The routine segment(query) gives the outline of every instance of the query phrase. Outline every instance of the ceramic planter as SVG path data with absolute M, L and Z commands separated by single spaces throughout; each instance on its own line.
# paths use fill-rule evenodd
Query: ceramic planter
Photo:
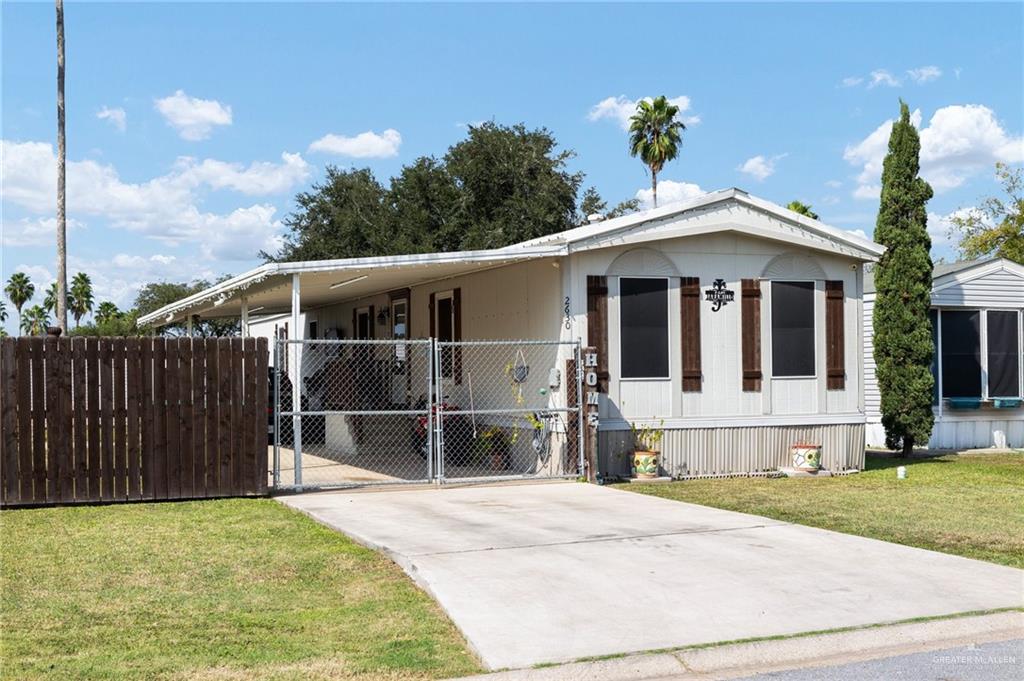
M 635 476 L 640 479 L 652 479 L 658 477 L 660 452 L 640 450 L 633 453 L 633 467 Z
M 821 468 L 821 445 L 811 444 L 794 444 L 791 450 L 793 467 L 799 470 L 815 471 Z

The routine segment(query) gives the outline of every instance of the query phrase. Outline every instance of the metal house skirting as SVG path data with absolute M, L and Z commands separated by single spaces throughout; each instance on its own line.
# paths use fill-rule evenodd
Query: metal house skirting
M 661 448 L 661 466 L 663 474 L 678 478 L 709 475 L 752 474 L 775 470 L 791 464 L 790 447 L 796 443 L 822 444 L 822 467 L 834 472 L 863 468 L 865 455 L 864 424 L 832 424 L 807 426 L 763 426 L 666 429 Z M 606 477 L 629 477 L 632 436 L 629 429 L 599 432 L 599 472 Z

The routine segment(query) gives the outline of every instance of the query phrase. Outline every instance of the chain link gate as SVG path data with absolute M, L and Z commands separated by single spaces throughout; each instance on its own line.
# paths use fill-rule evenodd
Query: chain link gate
M 481 341 L 443 342 L 428 340 L 277 340 L 274 345 L 274 360 L 270 375 L 270 443 L 273 447 L 273 486 L 279 489 L 308 489 L 369 485 L 541 477 L 576 477 L 582 469 L 582 386 L 579 342 L 550 341 Z
M 360 485 L 427 482 L 434 478 L 433 419 L 431 408 L 433 352 L 431 340 L 281 340 L 276 343 L 271 391 L 275 417 L 272 434 L 274 487 L 282 488 L 316 488 Z
M 580 346 L 577 342 L 531 341 L 482 341 L 436 342 L 434 363 L 437 368 L 435 379 L 438 464 L 438 478 L 443 481 L 546 477 L 576 477 L 582 470 L 582 394 Z

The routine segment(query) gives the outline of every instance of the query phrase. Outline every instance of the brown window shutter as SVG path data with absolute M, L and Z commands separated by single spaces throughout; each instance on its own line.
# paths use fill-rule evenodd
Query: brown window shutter
M 756 392 L 761 391 L 762 383 L 761 358 L 761 291 L 759 281 L 755 279 L 742 279 L 741 284 L 741 317 L 742 363 L 742 390 Z
M 436 338 L 436 296 L 433 292 L 429 294 L 428 308 L 429 328 L 429 335 L 431 339 Z
M 376 330 L 375 307 L 371 304 L 368 309 L 368 338 L 373 340 L 376 336 Z
M 701 335 L 700 324 L 700 285 L 699 278 L 693 277 L 682 277 L 681 282 L 681 331 L 682 353 L 682 391 L 687 392 L 700 392 L 702 387 Z
M 598 377 L 598 392 L 607 393 L 609 377 L 608 366 L 607 340 L 608 336 L 607 319 L 607 276 L 587 275 L 587 346 L 597 348 L 599 368 Z
M 454 288 L 453 295 L 453 340 L 457 342 L 462 341 L 461 288 Z M 453 377 L 455 384 L 462 384 L 462 348 L 456 345 L 453 349 Z
M 358 313 L 357 308 L 353 308 L 352 313 L 352 320 L 351 339 L 357 339 L 358 327 Z
M 844 307 L 844 293 L 842 281 L 825 281 L 826 295 L 826 355 L 827 389 L 832 390 L 845 390 Z

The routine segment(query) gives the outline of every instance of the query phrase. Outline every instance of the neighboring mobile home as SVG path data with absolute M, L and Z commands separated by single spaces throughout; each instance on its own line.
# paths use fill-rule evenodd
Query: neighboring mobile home
M 1024 345 L 1024 267 L 1005 259 L 989 259 L 939 264 L 934 268 L 930 314 L 936 353 L 932 367 L 935 383 L 933 402 L 936 421 L 927 447 L 945 449 L 1024 447 L 1024 376 L 1022 372 Z M 872 341 L 872 316 L 876 295 L 870 266 L 865 276 L 864 327 L 865 403 L 868 417 L 867 444 L 883 448 L 886 433 L 881 423 L 880 398 L 875 372 Z
M 264 265 L 161 309 L 140 321 L 158 324 L 184 321 L 192 316 L 243 316 L 246 331 L 268 337 L 492 339 L 576 340 L 597 349 L 600 388 L 599 469 L 604 476 L 628 476 L 632 423 L 664 427 L 661 464 L 664 474 L 679 476 L 760 472 L 787 465 L 792 444 L 822 444 L 824 466 L 836 472 L 863 466 L 865 417 L 862 377 L 863 265 L 877 260 L 882 246 L 731 188 L 685 202 L 590 224 L 501 249 Z M 463 405 L 474 398 L 459 369 L 445 369 L 441 378 L 446 399 Z M 399 380 L 393 401 L 417 399 Z M 247 319 L 257 308 L 264 317 Z

